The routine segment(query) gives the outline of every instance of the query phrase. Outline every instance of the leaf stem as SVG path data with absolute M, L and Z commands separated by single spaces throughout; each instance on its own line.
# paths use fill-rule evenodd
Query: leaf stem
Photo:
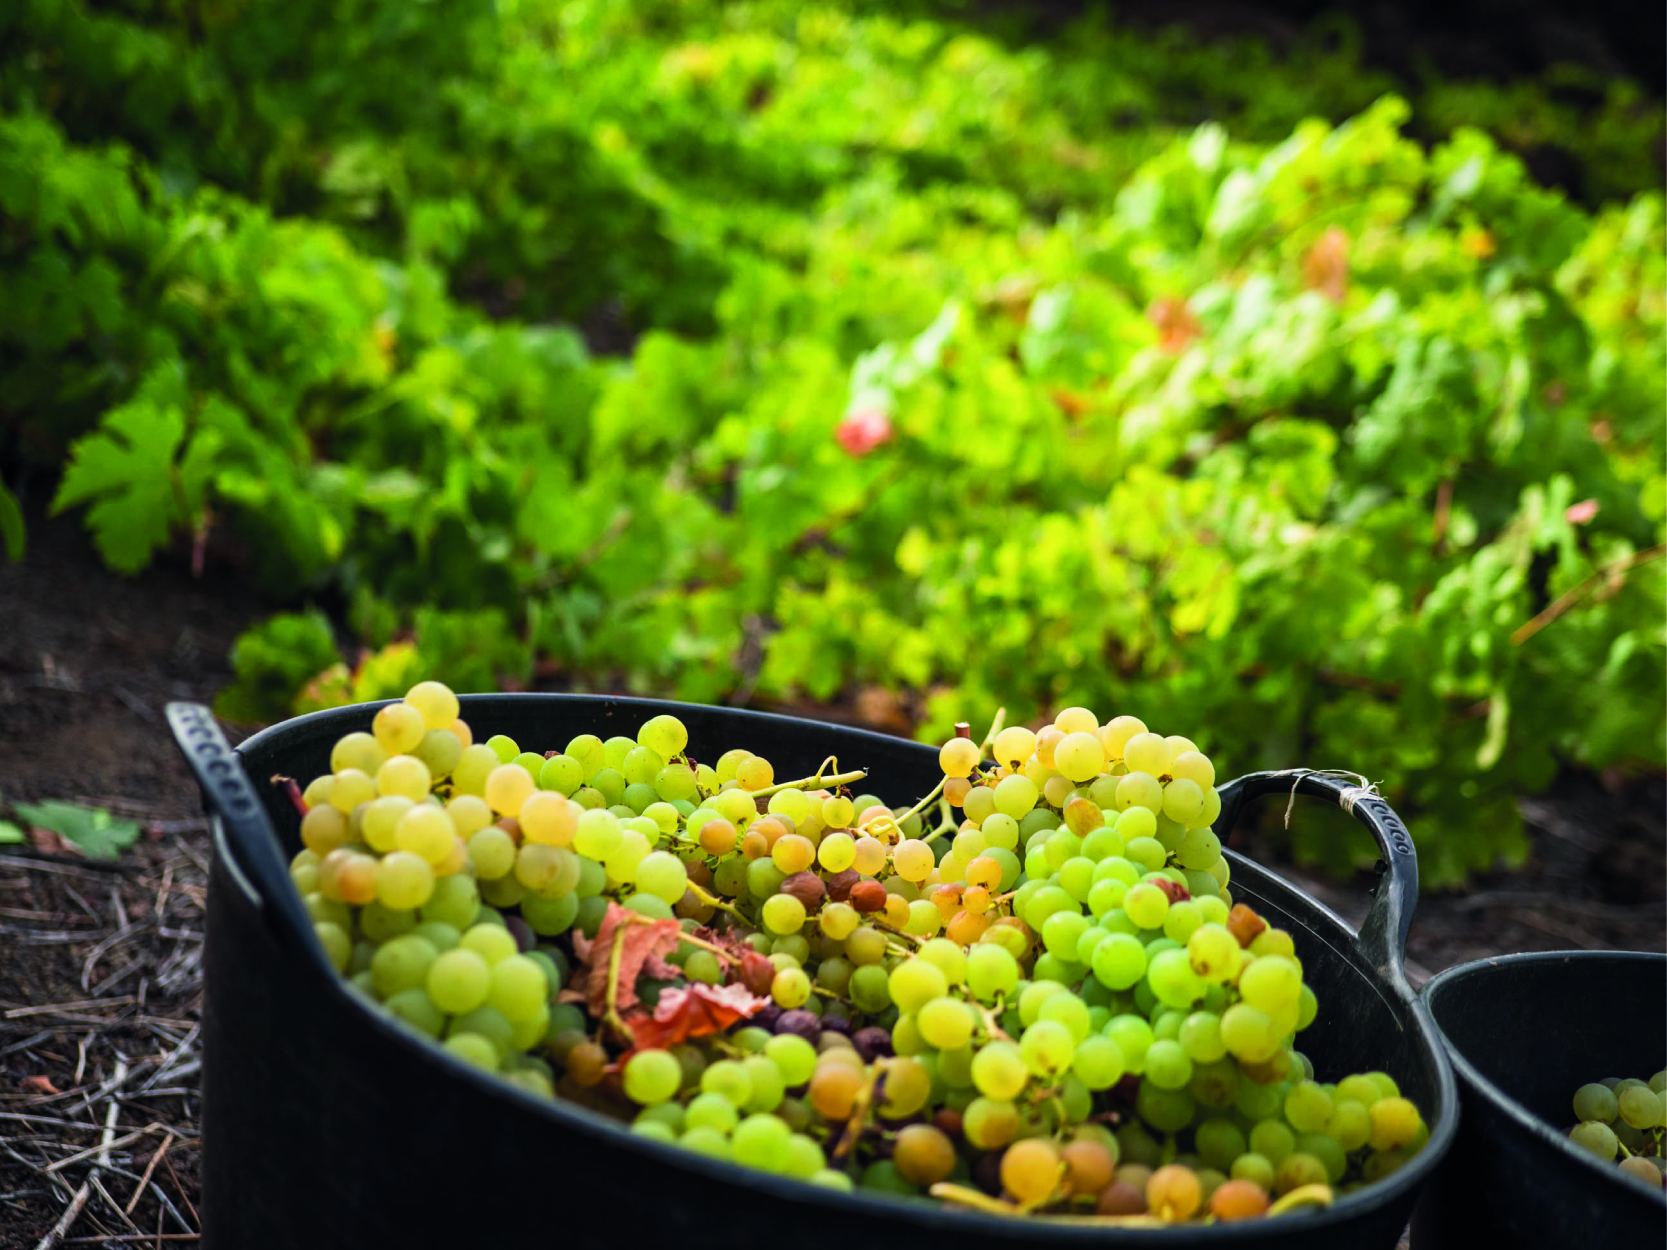
M 626 925 L 618 924 L 614 932 L 609 956 L 608 977 L 605 998 L 605 1022 L 634 1046 L 635 1042 L 634 1034 L 628 1025 L 618 1013 L 618 980 L 622 963 L 624 941 L 628 930 Z

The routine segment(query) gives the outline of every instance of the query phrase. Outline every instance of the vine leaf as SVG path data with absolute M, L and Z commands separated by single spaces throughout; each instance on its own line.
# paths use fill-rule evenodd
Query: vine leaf
M 753 994 L 742 984 L 712 986 L 697 982 L 685 987 L 668 988 L 661 993 L 651 1018 L 631 1020 L 632 1033 L 638 1048 L 666 1048 L 692 1038 L 718 1033 L 740 1020 L 749 1018 L 764 1006 L 768 1000 Z
M 681 976 L 681 972 L 664 959 L 675 950 L 683 933 L 675 919 L 652 920 L 611 901 L 607 912 L 590 947 L 590 964 L 586 982 L 586 1003 L 591 1015 L 601 1017 L 612 1007 L 623 1013 L 637 1004 L 636 981 L 640 975 L 669 979 Z M 626 926 L 613 997 L 610 1005 L 609 976 L 610 954 L 620 925 Z
M 109 411 L 98 431 L 76 441 L 52 509 L 54 515 L 77 504 L 92 501 L 87 515 L 97 545 L 106 562 L 119 572 L 135 573 L 148 562 L 154 550 L 168 540 L 172 526 L 180 517 L 173 472 L 173 456 L 185 437 L 185 421 L 179 410 L 141 399 Z

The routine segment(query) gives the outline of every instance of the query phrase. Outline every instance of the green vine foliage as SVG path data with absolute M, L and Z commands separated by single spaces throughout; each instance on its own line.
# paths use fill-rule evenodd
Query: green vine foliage
M 1509 147 L 1580 131 L 1554 94 L 1437 84 L 1410 110 L 1344 52 L 1297 64 L 1092 27 L 1053 46 L 1008 46 L 952 24 L 825 5 L 436 0 L 266 5 L 32 0 L 0 19 L 0 458 L 59 474 L 55 507 L 80 509 L 111 567 L 136 573 L 166 549 L 206 541 L 279 599 L 335 601 L 367 655 L 349 672 L 319 613 L 281 614 L 240 641 L 226 714 L 262 720 L 442 674 L 466 690 L 529 682 L 535 672 L 694 699 L 832 700 L 874 686 L 901 695 L 928 739 L 1004 705 L 1022 721 L 1077 702 L 1187 732 L 1232 771 L 1300 765 L 1357 769 L 1411 813 L 1427 880 L 1447 883 L 1526 851 L 1512 796 L 1544 786 L 1560 763 L 1660 767 L 1664 759 L 1663 515 L 1663 198 L 1623 155 L 1658 126 L 1619 88 L 1594 123 L 1587 208 L 1533 185 Z M 1341 868 L 1358 848 L 1315 825 L 1297 850 Z M 572 322 L 606 344 L 611 324 L 641 330 L 625 357 L 593 356 Z M 23 514 L 0 487 L 0 539 L 20 552 Z

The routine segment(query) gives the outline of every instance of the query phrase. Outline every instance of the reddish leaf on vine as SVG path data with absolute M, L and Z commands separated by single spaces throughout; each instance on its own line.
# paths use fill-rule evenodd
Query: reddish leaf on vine
M 630 1021 L 636 1048 L 665 1048 L 689 1039 L 721 1032 L 736 1022 L 750 1017 L 766 1004 L 767 1000 L 753 994 L 741 985 L 711 986 L 696 982 L 685 988 L 668 988 L 661 993 L 652 1017 L 648 1019 L 634 1018 Z
M 636 982 L 639 975 L 670 979 L 682 974 L 664 958 L 674 951 L 683 933 L 676 919 L 652 920 L 611 901 L 606 914 L 590 947 L 590 968 L 586 979 L 587 1007 L 592 1016 L 602 1016 L 607 1010 L 611 960 L 616 934 L 625 926 L 617 977 L 615 1005 L 622 1013 L 637 1003 Z

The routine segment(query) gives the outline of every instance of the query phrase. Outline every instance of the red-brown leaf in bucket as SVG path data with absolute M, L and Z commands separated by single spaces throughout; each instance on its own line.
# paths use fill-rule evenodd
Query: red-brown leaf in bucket
M 21 1089 L 26 1093 L 42 1096 L 54 1096 L 60 1093 L 48 1075 L 32 1075 L 22 1079 L 19 1083 Z
M 636 980 L 642 974 L 669 979 L 682 974 L 664 960 L 675 950 L 683 932 L 675 919 L 650 919 L 611 901 L 590 949 L 590 966 L 586 981 L 587 1008 L 594 1017 L 606 1013 L 610 965 L 616 932 L 621 924 L 626 925 L 618 971 L 615 1005 L 622 1013 L 637 1003 Z
M 662 991 L 651 1019 L 633 1018 L 630 1022 L 636 1048 L 666 1048 L 688 1039 L 720 1032 L 741 1019 L 750 1018 L 769 1000 L 755 995 L 741 985 L 711 986 L 696 982 L 685 988 L 672 988 Z

